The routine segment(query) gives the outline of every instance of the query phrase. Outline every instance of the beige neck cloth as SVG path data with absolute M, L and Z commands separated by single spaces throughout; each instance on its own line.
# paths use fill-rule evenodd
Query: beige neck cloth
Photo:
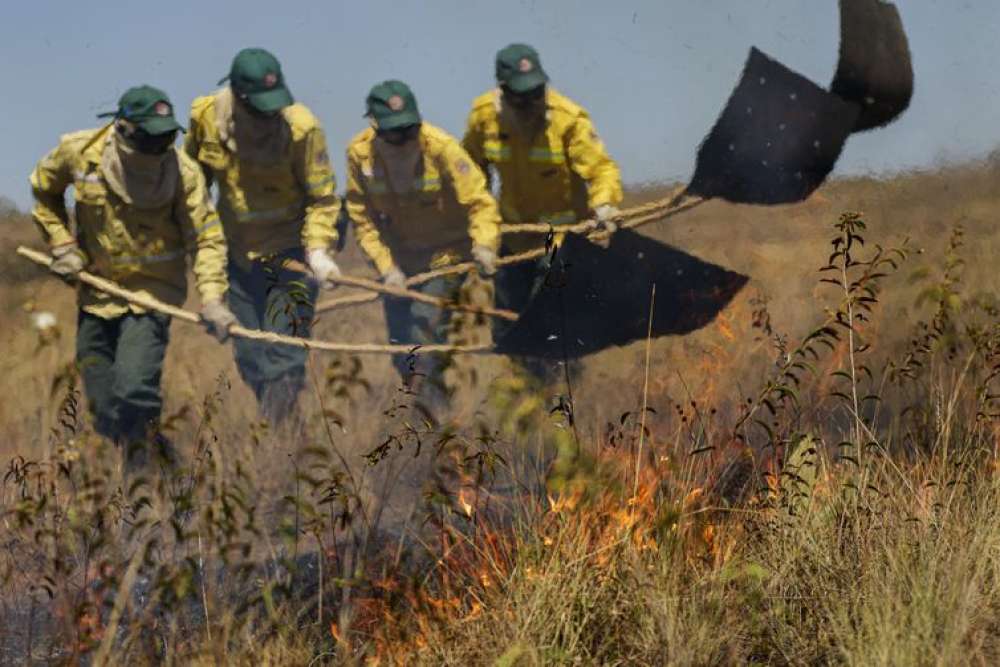
M 284 158 L 291 140 L 291 130 L 282 113 L 271 116 L 261 116 L 252 113 L 235 99 L 231 89 L 227 87 L 218 92 L 215 98 L 216 122 L 221 142 L 241 160 L 262 165 L 274 165 Z
M 378 160 L 378 164 L 384 168 L 387 180 L 392 191 L 400 194 L 410 192 L 414 187 L 417 176 L 417 168 L 423 157 L 421 142 L 417 138 L 399 146 L 388 143 L 377 137 L 373 143 L 374 152 Z
M 510 129 L 521 137 L 530 139 L 534 137 L 544 129 L 548 121 L 548 115 L 547 111 L 540 113 L 536 110 L 525 112 L 514 108 L 504 102 L 502 93 L 498 88 L 495 93 L 495 104 L 501 124 Z
M 140 209 L 150 209 L 162 207 L 172 201 L 175 196 L 180 178 L 177 157 L 172 148 L 160 155 L 150 155 L 141 153 L 128 145 L 113 128 L 102 155 L 101 168 L 106 182 L 111 190 L 128 204 Z

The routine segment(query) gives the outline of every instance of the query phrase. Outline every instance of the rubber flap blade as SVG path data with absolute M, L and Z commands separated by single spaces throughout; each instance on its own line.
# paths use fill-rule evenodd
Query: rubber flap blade
M 857 123 L 860 107 L 829 92 L 752 47 L 739 82 L 718 120 L 699 148 L 695 172 L 687 189 L 688 193 L 708 197 L 719 197 L 735 203 L 770 204 L 790 203 L 803 200 L 821 184 L 833 168 L 848 137 Z

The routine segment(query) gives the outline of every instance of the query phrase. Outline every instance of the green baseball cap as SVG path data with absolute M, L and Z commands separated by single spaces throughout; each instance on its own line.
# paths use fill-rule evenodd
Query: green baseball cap
M 143 85 L 128 89 L 119 100 L 117 111 L 99 114 L 99 118 L 113 117 L 127 120 L 151 135 L 158 135 L 179 130 L 183 132 L 184 128 L 177 121 L 174 116 L 173 106 L 165 92 L 152 86 Z
M 384 130 L 389 130 L 421 123 L 421 117 L 416 100 L 410 88 L 403 82 L 396 80 L 389 80 L 376 85 L 371 89 L 366 100 L 366 116 L 374 119 L 379 129 Z
M 536 88 L 548 82 L 549 78 L 543 69 L 537 51 L 531 46 L 524 44 L 512 44 L 498 51 L 496 58 L 496 78 L 498 82 L 516 93 L 523 93 Z
M 234 92 L 259 111 L 266 113 L 275 112 L 293 104 L 294 100 L 286 85 L 280 65 L 276 57 L 265 49 L 257 48 L 247 48 L 239 52 L 234 58 L 229 75 L 220 80 L 220 85 L 228 80 Z

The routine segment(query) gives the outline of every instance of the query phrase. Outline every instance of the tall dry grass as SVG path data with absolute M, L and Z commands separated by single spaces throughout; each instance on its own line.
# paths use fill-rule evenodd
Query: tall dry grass
M 646 393 L 644 344 L 607 352 L 586 361 L 571 404 L 492 359 L 453 414 L 428 411 L 394 381 L 383 360 L 313 359 L 303 426 L 279 432 L 258 423 L 225 355 L 195 332 L 176 328 L 166 379 L 168 424 L 185 454 L 184 464 L 123 480 L 116 453 L 90 433 L 70 358 L 72 326 L 43 335 L 5 329 L 3 482 L 0 488 L 0 662 L 88 664 L 993 664 L 999 657 L 997 575 L 1000 556 L 996 437 L 1000 328 L 989 256 L 996 203 L 989 169 L 964 169 L 882 182 L 836 182 L 805 205 L 774 210 L 716 206 L 653 234 L 753 277 L 750 287 L 710 327 L 687 338 L 652 341 Z M 28 273 L 0 293 L 9 318 L 24 317 L 24 303 L 70 318 L 73 303 L 57 287 Z M 330 321 L 320 331 L 342 338 L 378 328 L 377 311 L 348 321 Z M 864 216 L 833 213 L 862 201 Z

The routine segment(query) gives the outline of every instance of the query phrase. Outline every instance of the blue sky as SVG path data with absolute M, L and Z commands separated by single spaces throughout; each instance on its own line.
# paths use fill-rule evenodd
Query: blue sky
M 535 44 L 555 86 L 588 108 L 628 183 L 685 178 L 690 173 L 697 144 L 713 122 L 736 81 L 751 44 L 825 86 L 835 70 L 838 30 L 836 0 L 522 0 L 486 2 L 481 0 L 314 2 L 257 0 L 149 3 L 119 0 L 88 2 L 5 2 L 0 30 L 0 75 L 5 83 L 0 128 L 4 150 L 0 168 L 0 193 L 26 208 L 30 199 L 26 178 L 36 160 L 65 132 L 98 125 L 93 115 L 112 108 L 125 87 L 146 82 L 168 90 L 185 121 L 191 99 L 214 89 L 238 49 L 261 45 L 279 55 L 293 93 L 316 112 L 326 129 L 339 177 L 343 175 L 343 149 L 351 136 L 364 127 L 363 100 L 373 82 L 400 77 L 413 87 L 426 120 L 460 135 L 471 99 L 492 85 L 494 51 L 515 40 Z M 899 2 L 914 56 L 916 91 L 911 110 L 890 128 L 851 138 L 838 166 L 839 173 L 899 170 L 984 155 L 1000 144 L 1000 38 L 1000 3 L 995 0 L 903 0 Z

